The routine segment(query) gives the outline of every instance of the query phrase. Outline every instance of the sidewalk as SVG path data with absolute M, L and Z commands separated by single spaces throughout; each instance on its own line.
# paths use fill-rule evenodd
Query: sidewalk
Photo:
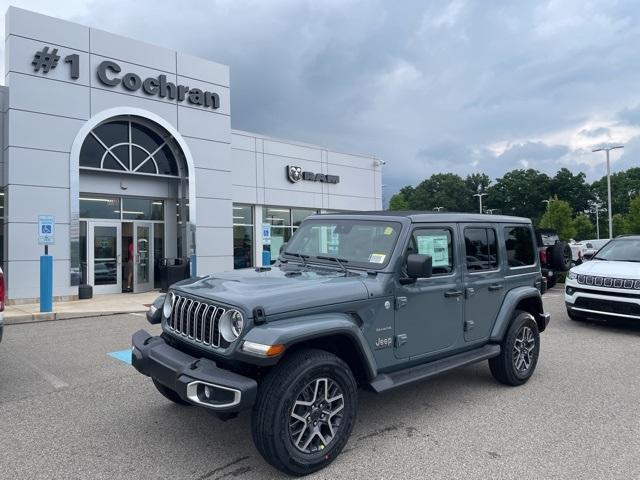
M 149 292 L 137 294 L 129 293 L 119 294 L 97 295 L 90 299 L 54 303 L 53 312 L 49 313 L 40 313 L 40 304 L 11 305 L 6 307 L 4 313 L 5 324 L 15 324 L 42 321 L 110 315 L 121 313 L 146 312 L 148 305 L 154 301 L 160 293 L 156 290 Z

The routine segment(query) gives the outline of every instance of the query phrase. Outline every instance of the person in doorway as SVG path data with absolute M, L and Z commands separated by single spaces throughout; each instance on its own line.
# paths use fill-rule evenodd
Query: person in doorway
M 126 276 L 127 280 L 127 285 L 124 291 L 131 292 L 133 289 L 133 271 L 134 249 L 133 240 L 129 239 L 128 243 L 127 256 L 127 263 L 126 261 L 127 268 L 127 272 Z

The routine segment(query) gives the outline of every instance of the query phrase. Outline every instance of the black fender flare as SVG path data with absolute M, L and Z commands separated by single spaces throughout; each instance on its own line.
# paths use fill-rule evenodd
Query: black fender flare
M 285 345 L 287 350 L 299 343 L 329 337 L 342 336 L 350 340 L 357 350 L 363 367 L 367 376 L 371 379 L 377 375 L 377 365 L 375 359 L 363 334 L 353 317 L 347 314 L 336 313 L 320 314 L 308 315 L 273 321 L 251 328 L 247 333 L 243 340 L 268 345 Z
M 491 333 L 490 340 L 494 342 L 501 342 L 513 318 L 513 315 L 518 306 L 523 300 L 527 301 L 529 305 L 533 305 L 536 311 L 531 312 L 539 326 L 539 331 L 544 331 L 547 322 L 543 321 L 544 312 L 541 295 L 537 288 L 524 286 L 512 289 L 506 294 Z

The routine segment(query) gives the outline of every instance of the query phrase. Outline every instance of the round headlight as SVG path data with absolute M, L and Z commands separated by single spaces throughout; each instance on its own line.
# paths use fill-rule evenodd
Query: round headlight
M 243 329 L 244 323 L 243 315 L 239 310 L 232 309 L 225 312 L 220 319 L 219 327 L 221 335 L 226 341 L 230 343 L 236 340 L 240 335 Z
M 175 295 L 171 292 L 165 296 L 165 299 L 163 307 L 163 315 L 166 319 L 170 317 L 175 299 Z

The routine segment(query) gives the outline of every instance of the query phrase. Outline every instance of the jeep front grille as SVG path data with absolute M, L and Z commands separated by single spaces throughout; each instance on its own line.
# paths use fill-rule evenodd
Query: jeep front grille
M 577 277 L 577 282 L 582 285 L 598 287 L 615 288 L 631 290 L 636 290 L 640 289 L 640 280 L 634 279 L 623 279 L 579 274 Z
M 221 336 L 219 328 L 219 322 L 226 309 L 222 307 L 207 303 L 201 302 L 184 296 L 176 295 L 170 317 L 166 321 L 166 326 L 169 332 L 186 338 L 195 342 L 215 348 L 226 347 L 228 344 Z

